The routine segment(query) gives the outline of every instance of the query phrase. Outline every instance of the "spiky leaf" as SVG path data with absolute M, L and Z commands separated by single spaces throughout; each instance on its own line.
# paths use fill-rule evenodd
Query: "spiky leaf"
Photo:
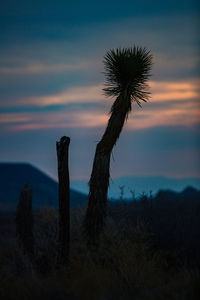
M 107 96 L 119 96 L 120 94 L 125 92 L 129 96 L 131 100 L 136 101 L 140 106 L 140 101 L 148 101 L 149 95 L 147 81 L 149 77 L 152 64 L 152 56 L 146 48 L 136 47 L 135 46 L 131 48 L 119 48 L 108 51 L 104 58 L 105 71 L 106 81 L 105 85 L 104 92 Z

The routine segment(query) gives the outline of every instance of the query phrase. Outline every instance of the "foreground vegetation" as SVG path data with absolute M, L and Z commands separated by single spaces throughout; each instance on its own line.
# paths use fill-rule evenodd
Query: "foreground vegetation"
M 142 299 L 199 299 L 200 293 L 200 273 L 199 269 L 200 263 L 199 227 L 200 213 L 198 195 L 194 199 L 181 197 L 174 199 L 171 194 L 169 199 L 164 197 L 162 193 L 155 199 L 143 195 L 139 201 L 126 202 L 122 200 L 114 204 L 109 205 L 105 231 L 102 235 L 100 246 L 89 251 L 85 242 L 82 226 L 86 208 L 77 208 L 72 212 L 71 221 L 71 245 L 69 261 L 63 267 L 58 269 L 56 265 L 57 251 L 58 218 L 56 210 L 49 208 L 43 209 L 34 215 L 34 260 L 30 261 L 21 248 L 17 239 L 11 237 L 0 247 L 0 299 L 10 300 L 37 299 L 93 299 L 111 300 Z

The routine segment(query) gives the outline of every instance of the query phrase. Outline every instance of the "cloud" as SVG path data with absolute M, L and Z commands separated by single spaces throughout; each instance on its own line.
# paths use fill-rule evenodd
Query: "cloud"
M 198 74 L 199 59 L 197 49 L 198 32 L 197 21 L 197 11 L 186 9 L 185 2 L 190 6 L 195 5 L 187 0 L 183 3 L 173 4 L 177 8 L 171 12 L 171 6 L 167 3 L 164 7 L 156 4 L 150 9 L 141 3 L 128 10 L 126 5 L 119 5 L 113 14 L 113 3 L 109 3 L 109 9 L 101 9 L 106 13 L 107 19 L 93 6 L 94 14 L 91 14 L 91 6 L 82 1 L 81 8 L 74 4 L 73 14 L 70 10 L 66 19 L 66 11 L 57 5 L 49 15 L 50 4 L 41 13 L 40 9 L 32 15 L 28 14 L 29 7 L 24 8 L 15 3 L 18 11 L 11 9 L 8 4 L 6 9 L 10 17 L 2 10 L 2 21 L 5 26 L 2 27 L 0 53 L 0 96 L 1 160 L 23 160 L 30 161 L 47 170 L 52 163 L 52 170 L 56 170 L 56 159 L 55 142 L 61 134 L 68 134 L 72 137 L 71 150 L 71 167 L 70 172 L 72 176 L 89 176 L 92 166 L 92 160 L 95 150 L 96 142 L 102 134 L 107 123 L 109 110 L 113 99 L 106 99 L 102 94 L 103 69 L 102 58 L 107 50 L 118 47 L 128 47 L 134 44 L 147 47 L 154 54 L 154 63 L 150 85 L 152 97 L 148 103 L 144 103 L 142 109 L 134 105 L 116 148 L 121 156 L 116 158 L 115 164 L 111 166 L 112 174 L 156 174 L 175 175 L 199 174 L 199 167 L 195 147 L 194 141 L 189 139 L 185 150 L 181 144 L 186 141 L 187 136 L 191 137 L 191 126 L 199 124 L 198 85 L 193 78 Z M 177 125 L 182 126 L 181 142 Z M 177 146 L 177 152 L 168 149 Z M 163 148 L 157 146 L 160 142 L 164 143 Z M 14 146 L 10 148 L 10 139 Z M 168 125 L 169 131 L 163 129 Z M 19 9 L 21 14 L 19 19 Z
M 76 112 L 66 112 L 68 111 L 56 113 L 49 112 L 45 114 L 39 113 L 30 113 L 26 115 L 26 118 L 24 118 L 24 114 L 17 113 L 13 114 L 3 114 L 2 123 L 7 126 L 7 129 L 13 131 L 25 131 L 38 130 L 52 128 L 77 128 L 82 127 L 87 128 L 98 127 L 106 124 L 108 116 L 98 111 L 90 110 L 90 112 L 85 111 L 81 112 L 82 111 Z
M 173 55 L 166 52 L 161 52 L 157 51 L 159 52 L 154 52 L 153 55 L 155 60 L 154 71 L 157 74 L 161 74 L 164 72 L 172 75 L 169 77 L 173 77 L 174 72 L 179 73 L 179 77 L 181 77 L 183 72 L 193 70 L 193 72 L 198 69 L 198 67 L 200 63 L 200 56 L 195 55 L 195 54 L 187 56 L 181 53 L 179 57 L 175 54 Z M 192 52 L 191 50 L 187 49 L 187 52 L 191 51 Z
M 34 118 L 29 115 L 25 113 L 6 113 L 4 114 L 0 114 L 0 123 L 3 124 L 11 124 L 16 123 L 29 122 L 34 120 Z
M 194 102 L 195 101 L 199 100 L 200 92 L 199 94 L 199 89 L 200 79 L 194 78 L 195 79 L 190 79 L 186 81 L 168 82 L 170 81 L 152 81 L 149 83 L 152 96 L 151 101 L 151 103 L 159 104 L 165 102 L 166 104 L 172 102 L 172 103 L 176 101 L 176 103 L 181 102 L 185 100 L 191 101 L 191 98 Z
M 39 35 L 30 39 L 28 35 L 21 43 L 15 39 L 10 38 L 8 43 L 4 42 L 0 50 L 1 57 L 0 60 L 3 64 L 0 71 L 11 74 L 19 72 L 23 73 L 48 72 L 57 72 L 64 69 L 71 69 L 71 62 L 78 58 L 82 61 L 87 63 L 93 59 L 97 63 L 105 53 L 106 49 L 122 46 L 143 45 L 152 50 L 155 60 L 155 68 L 158 67 L 159 75 L 167 71 L 172 76 L 180 70 L 195 68 L 199 60 L 195 52 L 198 36 L 196 14 L 187 13 L 183 14 L 173 14 L 169 16 L 151 15 L 141 17 L 137 16 L 126 18 L 114 19 L 92 24 L 85 24 L 80 27 L 79 25 L 73 26 L 73 35 L 72 28 L 64 23 L 60 24 L 40 24 L 39 30 L 45 27 L 49 33 L 44 38 Z M 22 62 L 22 65 L 14 69 L 14 59 Z M 57 33 L 57 38 L 53 39 L 49 32 L 53 32 Z M 25 29 L 23 24 L 22 29 Z M 27 28 L 25 32 L 27 35 Z
M 81 62 L 70 64 L 63 63 L 51 64 L 46 64 L 39 62 L 30 63 L 26 65 L 18 66 L 8 66 L 0 67 L 0 74 L 5 75 L 12 75 L 41 74 L 50 73 L 69 72 L 83 70 L 85 70 L 92 66 L 92 62 L 86 61 L 81 61 Z
M 166 126 L 176 126 L 180 125 L 185 126 L 191 126 L 199 124 L 200 116 L 199 104 L 195 103 L 189 103 L 182 105 L 181 101 L 180 104 L 172 106 L 162 109 L 155 110 L 145 109 L 142 111 L 138 111 L 134 115 L 132 114 L 126 125 L 128 130 L 141 129 L 153 127 Z
M 46 106 L 62 104 L 77 103 L 94 103 L 105 100 L 105 97 L 102 92 L 103 84 L 96 84 L 98 85 L 83 86 L 77 87 L 73 87 L 61 92 L 51 95 L 23 98 L 18 101 L 18 106 L 24 106 L 22 105 L 33 106 Z M 190 79 L 186 81 L 168 82 L 170 81 L 149 81 L 150 90 L 152 95 L 152 102 L 172 101 L 175 100 L 196 99 L 199 97 L 198 84 L 200 83 L 200 79 Z M 11 101 L 8 103 L 12 104 Z
M 65 91 L 52 95 L 37 97 L 32 97 L 24 99 L 21 99 L 17 104 L 23 106 L 21 105 L 42 106 L 46 106 L 62 104 L 77 103 L 82 103 L 86 102 L 87 103 L 91 102 L 91 103 L 100 101 L 106 98 L 102 96 L 102 85 L 98 84 L 100 85 L 91 86 L 87 86 L 70 88 L 66 91 Z
M 10 113 L 1 114 L 1 123 L 7 124 L 12 130 L 38 130 L 42 128 L 65 128 L 70 127 L 74 128 L 81 127 L 105 127 L 108 119 L 109 106 L 113 100 L 107 100 L 102 93 L 102 84 L 91 86 L 83 86 L 71 88 L 65 91 L 56 94 L 37 97 L 30 97 L 18 100 L 18 105 L 23 111 L 23 106 L 29 107 L 39 107 L 44 108 L 41 112 L 35 111 L 36 112 Z M 152 93 L 152 97 L 149 103 L 145 103 L 142 109 L 133 104 L 133 110 L 126 125 L 126 129 L 133 130 L 158 126 L 177 125 L 184 125 L 188 126 L 198 124 L 200 115 L 199 104 L 199 93 L 198 86 L 199 80 L 195 79 L 174 82 L 166 81 L 149 81 L 150 89 Z M 55 106 L 55 112 L 51 107 Z M 98 105 L 100 103 L 104 104 L 104 106 Z M 48 110 L 49 106 L 52 110 Z M 46 112 L 45 107 L 47 108 Z

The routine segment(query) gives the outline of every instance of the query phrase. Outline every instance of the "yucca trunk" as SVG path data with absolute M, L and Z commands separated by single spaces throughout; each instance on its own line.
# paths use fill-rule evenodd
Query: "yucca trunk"
M 123 95 L 119 95 L 113 105 L 111 111 L 111 116 L 104 134 L 101 140 L 97 145 L 94 159 L 92 172 L 89 184 L 90 191 L 89 192 L 89 199 L 88 206 L 85 219 L 85 229 L 87 236 L 87 241 L 89 245 L 98 245 L 100 235 L 103 230 L 104 225 L 105 221 L 107 204 L 107 196 L 109 184 L 110 172 L 110 158 L 112 150 L 119 136 L 122 129 L 128 113 L 130 109 L 131 103 L 130 98 Z
M 131 102 L 134 102 L 141 106 L 141 101 L 147 102 L 149 96 L 148 87 L 146 83 L 150 74 L 152 62 L 152 54 L 144 48 L 134 46 L 129 48 L 121 48 L 113 49 L 107 52 L 104 59 L 106 81 L 105 83 L 106 87 L 103 89 L 106 96 L 117 96 L 116 100 L 112 106 L 111 111 L 111 115 L 105 132 L 101 140 L 97 145 L 92 172 L 89 184 L 90 187 L 88 207 L 85 220 L 85 230 L 87 234 L 88 244 L 98 244 L 100 235 L 103 229 L 106 214 L 107 194 L 109 182 L 110 155 L 123 127 L 125 121 L 131 109 Z

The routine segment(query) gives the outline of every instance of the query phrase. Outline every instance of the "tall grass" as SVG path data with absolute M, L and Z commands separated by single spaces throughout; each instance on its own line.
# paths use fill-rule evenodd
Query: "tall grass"
M 64 299 L 109 300 L 150 299 L 154 300 L 167 299 L 174 299 L 188 300 L 199 299 L 200 291 L 200 274 L 198 268 L 190 268 L 185 265 L 179 266 L 169 263 L 167 253 L 161 249 L 155 248 L 153 234 L 143 219 L 131 222 L 126 203 L 122 202 L 118 208 L 119 219 L 111 213 L 108 214 L 105 230 L 101 237 L 100 248 L 88 251 L 81 227 L 85 213 L 85 208 L 78 208 L 72 211 L 71 220 L 71 247 L 69 263 L 57 271 L 56 267 L 57 245 L 57 212 L 50 208 L 43 209 L 35 218 L 34 236 L 35 240 L 35 262 L 30 262 L 18 245 L 17 240 L 13 239 L 7 245 L 0 248 L 0 299 L 11 300 L 56 299 L 60 300 Z

